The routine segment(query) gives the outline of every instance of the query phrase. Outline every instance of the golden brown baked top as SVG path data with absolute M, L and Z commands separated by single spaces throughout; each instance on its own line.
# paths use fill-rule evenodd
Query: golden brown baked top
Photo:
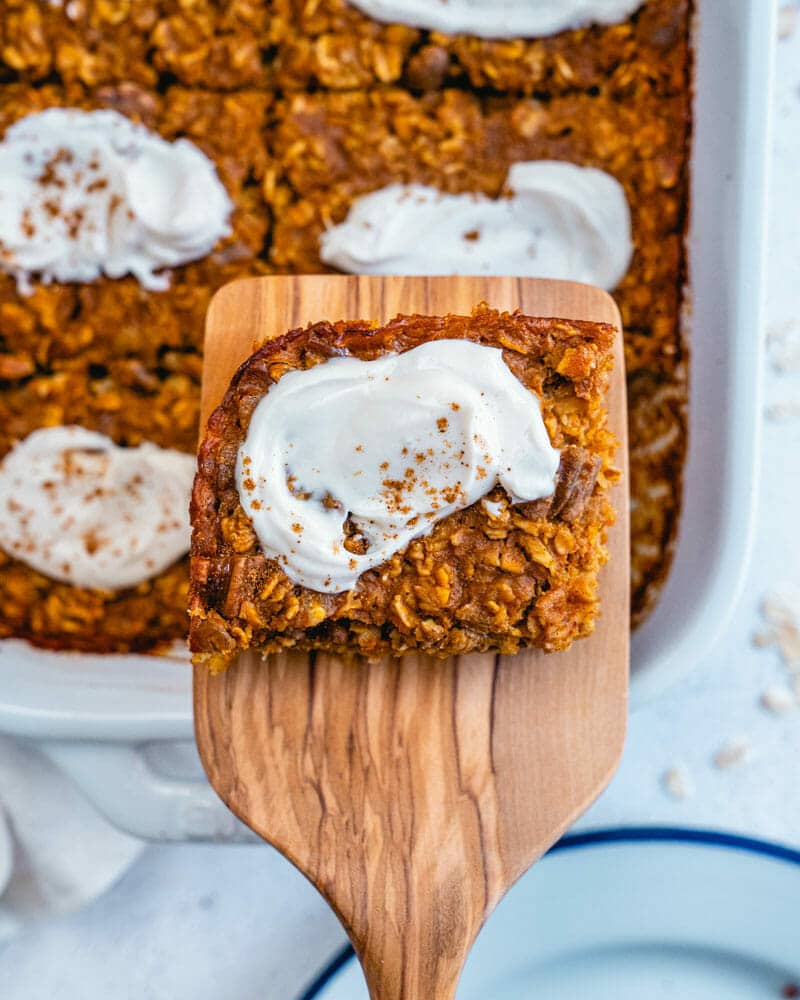
M 76 0 L 4 0 L 0 8 L 0 64 L 24 79 L 39 80 L 56 74 L 65 82 L 80 82 L 92 87 L 129 82 L 151 87 L 168 75 L 187 85 L 229 90 L 251 86 L 265 87 L 271 78 L 265 52 L 268 48 L 270 0 L 191 0 Z
M 239 369 L 221 406 L 212 414 L 200 451 L 192 503 L 193 540 L 190 641 L 198 658 L 217 669 L 238 649 L 320 649 L 376 655 L 418 649 L 442 655 L 489 649 L 512 652 L 524 645 L 559 650 L 591 631 L 597 611 L 596 574 L 606 557 L 605 536 L 613 517 L 606 491 L 617 475 L 612 465 L 614 439 L 608 429 L 603 401 L 612 362 L 613 327 L 500 313 L 481 306 L 469 317 L 401 316 L 383 326 L 367 322 L 318 323 L 268 343 Z M 541 400 L 544 420 L 553 445 L 563 453 L 554 497 L 513 507 L 499 485 L 488 495 L 502 506 L 495 516 L 480 502 L 448 517 L 381 566 L 362 574 L 355 588 L 342 594 L 322 594 L 292 583 L 276 561 L 265 557 L 241 504 L 235 478 L 236 457 L 257 403 L 286 371 L 309 368 L 334 356 L 351 355 L 368 361 L 388 353 L 401 353 L 433 339 L 465 339 L 500 348 L 511 372 Z
M 434 90 L 450 84 L 506 92 L 551 95 L 586 91 L 601 85 L 620 95 L 641 84 L 655 87 L 659 93 L 673 93 L 684 88 L 682 65 L 687 59 L 688 41 L 685 29 L 690 0 L 649 0 L 627 22 L 605 27 L 589 27 L 535 39 L 491 39 L 424 31 L 402 24 L 386 24 L 373 20 L 346 0 L 271 0 L 270 37 L 275 46 L 275 79 L 282 90 L 304 89 L 314 84 L 330 90 L 362 90 L 381 84 L 399 84 L 415 91 Z

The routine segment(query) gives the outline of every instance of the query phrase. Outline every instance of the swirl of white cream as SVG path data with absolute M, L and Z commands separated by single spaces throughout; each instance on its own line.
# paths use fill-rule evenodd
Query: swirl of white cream
M 119 589 L 134 586 L 157 575 L 187 552 L 190 544 L 189 501 L 195 468 L 194 456 L 146 443 L 133 448 L 118 447 L 106 436 L 78 426 L 60 426 L 36 430 L 17 444 L 0 463 L 0 548 L 52 579 L 90 588 Z
M 394 184 L 356 199 L 343 223 L 331 227 L 320 238 L 320 256 L 324 262 L 349 273 L 445 275 L 456 274 L 497 274 L 573 280 L 612 290 L 628 270 L 633 250 L 630 215 L 625 193 L 618 181 L 603 171 L 558 161 L 537 161 L 513 164 L 507 177 L 508 195 L 495 200 L 476 194 L 449 195 L 427 186 Z
M 240 497 L 265 554 L 279 561 L 290 579 L 314 590 L 336 594 L 352 587 L 362 573 L 381 564 L 447 515 L 475 503 L 500 482 L 515 503 L 545 497 L 553 492 L 560 454 L 551 444 L 537 397 L 511 373 L 500 350 L 464 340 L 432 341 L 407 352 L 366 362 L 352 357 L 335 358 L 306 371 L 288 372 L 258 403 L 238 455 L 236 478 Z
M 450 34 L 467 33 L 486 38 L 542 37 L 568 29 L 594 24 L 609 25 L 623 22 L 646 0 L 351 0 L 352 5 L 379 21 L 401 23 L 416 27 Z
M 33 274 L 44 282 L 91 282 L 103 273 L 112 278 L 132 273 L 146 289 L 163 290 L 169 286 L 169 275 L 155 273 L 162 268 L 176 266 L 205 256 L 230 230 L 231 203 L 211 161 L 186 138 L 170 142 L 117 112 L 54 108 L 27 116 L 8 129 L 0 146 L 0 268 L 16 276 L 21 291 L 28 291 Z

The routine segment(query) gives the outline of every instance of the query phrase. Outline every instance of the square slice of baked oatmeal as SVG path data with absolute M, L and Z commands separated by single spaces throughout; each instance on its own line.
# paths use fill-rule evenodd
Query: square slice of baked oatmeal
M 605 170 L 623 185 L 630 210 L 634 248 L 632 263 L 616 292 L 626 328 L 641 329 L 652 325 L 659 339 L 675 341 L 683 266 L 682 241 L 686 210 L 685 164 L 688 133 L 688 97 L 659 98 L 649 91 L 628 103 L 601 96 L 579 95 L 544 101 L 505 98 L 486 100 L 455 89 L 419 96 L 394 88 L 365 92 L 298 94 L 278 100 L 269 143 L 276 175 L 267 188 L 275 219 L 270 259 L 277 267 L 304 274 L 325 269 L 320 258 L 320 237 L 327 227 L 344 221 L 357 198 L 394 183 L 425 184 L 447 193 L 479 193 L 497 198 L 504 192 L 511 165 L 527 161 L 558 160 Z
M 367 322 L 318 323 L 268 343 L 242 366 L 210 421 L 201 447 L 192 503 L 191 645 L 197 661 L 222 670 L 239 650 L 321 650 L 377 656 L 417 650 L 441 656 L 484 650 L 512 653 L 527 645 L 557 651 L 591 632 L 598 611 L 597 572 L 606 559 L 606 533 L 614 518 L 607 491 L 618 475 L 613 465 L 615 442 L 607 426 L 604 398 L 612 364 L 613 327 L 500 313 L 481 305 L 469 316 L 401 316 L 382 326 Z M 342 363 L 354 359 L 380 365 L 388 359 L 410 367 L 407 385 L 418 395 L 386 425 L 378 450 L 361 442 L 369 430 L 349 423 L 335 439 L 345 447 L 352 436 L 355 464 L 377 462 L 389 477 L 395 451 L 408 466 L 400 479 L 385 479 L 386 504 L 399 534 L 370 534 L 378 521 L 359 521 L 332 480 L 321 498 L 292 471 L 324 457 L 312 439 L 288 436 L 286 455 L 292 454 L 281 475 L 297 508 L 336 524 L 344 542 L 317 550 L 312 538 L 305 564 L 292 539 L 312 530 L 311 523 L 284 525 L 268 504 L 248 493 L 270 478 L 252 442 L 259 405 L 273 405 L 276 391 L 300 391 L 305 378 L 332 377 L 334 393 L 341 385 Z M 433 437 L 456 450 L 462 401 L 473 421 L 471 389 L 450 401 L 440 416 L 433 402 L 442 376 L 450 393 L 449 376 L 417 358 L 415 351 L 477 345 L 503 372 L 526 414 L 534 410 L 553 460 L 551 477 L 533 501 L 509 496 L 502 477 L 522 470 L 507 467 L 492 476 L 491 455 L 480 455 L 476 479 L 487 478 L 481 498 L 464 506 L 432 484 L 450 460 L 411 442 L 414 406 L 434 423 Z M 367 386 L 377 369 L 360 364 L 347 369 L 356 393 L 376 392 L 397 375 L 380 374 L 378 389 Z M 408 497 L 422 474 L 432 509 L 422 514 Z M 508 437 L 499 446 L 509 455 L 527 433 L 517 424 L 502 424 Z M 260 517 L 275 518 L 275 530 L 289 539 L 284 550 L 262 532 Z M 280 430 L 266 423 L 265 454 L 275 446 Z M 321 579 L 331 558 L 344 575 Z M 440 520 L 432 512 L 445 502 L 454 504 Z M 408 529 L 412 540 L 397 550 L 389 539 L 404 539 Z M 527 462 L 527 444 L 517 462 Z M 473 365 L 468 379 L 481 378 Z

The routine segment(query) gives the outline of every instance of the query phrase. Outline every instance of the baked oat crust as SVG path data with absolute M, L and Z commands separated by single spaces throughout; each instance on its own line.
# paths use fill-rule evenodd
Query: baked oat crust
M 192 0 L 191 4 L 178 0 L 4 0 L 0 7 L 0 71 L 34 83 L 57 74 L 64 83 L 78 82 L 91 87 L 124 83 L 155 86 L 167 76 L 187 85 L 229 90 L 251 87 L 267 88 L 272 78 L 270 63 L 265 57 L 270 31 L 270 0 Z
M 619 25 L 587 27 L 537 39 L 485 39 L 467 35 L 449 35 L 375 21 L 346 0 L 271 0 L 270 41 L 275 45 L 275 82 L 284 92 L 319 87 L 329 90 L 355 90 L 397 84 L 418 92 L 454 85 L 507 93 L 554 96 L 569 93 L 585 93 L 600 86 L 620 96 L 641 85 L 655 88 L 659 94 L 674 94 L 684 89 L 684 67 L 688 57 L 689 0 L 649 0 L 629 19 Z

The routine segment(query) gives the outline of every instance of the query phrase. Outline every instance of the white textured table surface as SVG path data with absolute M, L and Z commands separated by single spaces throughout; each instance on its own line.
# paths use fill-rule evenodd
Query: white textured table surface
M 800 484 L 800 202 L 797 189 L 800 158 L 800 26 L 792 37 L 779 43 L 772 185 L 767 327 L 773 338 L 773 354 L 788 372 L 768 366 L 765 402 L 778 411 L 764 420 L 764 461 L 756 554 L 745 593 L 726 639 L 689 681 L 633 716 L 624 761 L 610 788 L 582 822 L 581 827 L 659 823 L 724 828 L 800 846 L 800 707 L 772 713 L 759 704 L 765 690 L 776 700 L 791 684 L 776 648 L 757 648 L 751 639 L 763 626 L 759 608 L 766 593 L 800 593 L 800 532 L 796 522 Z M 343 941 L 343 934 L 314 892 L 288 864 L 266 847 L 153 847 L 110 893 L 80 914 L 35 928 L 0 951 L 0 995 L 3 1000 L 138 1000 L 289 1000 Z M 750 749 L 745 759 L 722 769 L 712 761 L 723 746 L 746 743 Z M 684 799 L 667 794 L 661 779 L 672 768 L 689 793 Z

